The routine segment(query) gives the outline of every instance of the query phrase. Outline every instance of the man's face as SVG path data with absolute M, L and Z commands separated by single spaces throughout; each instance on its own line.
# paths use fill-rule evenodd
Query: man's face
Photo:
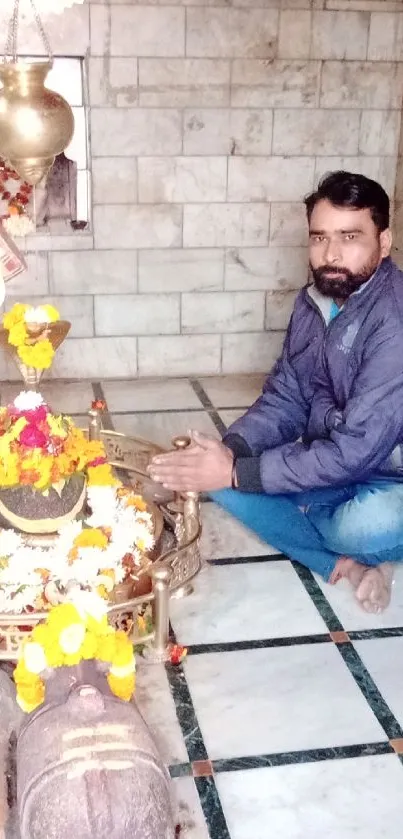
M 389 230 L 379 233 L 372 219 L 369 209 L 356 210 L 347 208 L 336 207 L 326 200 L 321 200 L 315 206 L 310 220 L 309 231 L 309 245 L 310 265 L 315 285 L 320 292 L 336 299 L 345 300 L 364 283 L 368 281 L 384 257 L 389 255 L 391 246 L 391 235 Z

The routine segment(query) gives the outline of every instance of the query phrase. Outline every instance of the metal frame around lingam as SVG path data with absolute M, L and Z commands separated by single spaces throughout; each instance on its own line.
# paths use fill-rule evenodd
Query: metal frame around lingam
M 169 640 L 169 602 L 171 597 L 187 596 L 192 590 L 191 583 L 202 567 L 199 543 L 201 532 L 200 504 L 197 493 L 176 494 L 174 499 L 162 499 L 157 486 L 147 476 L 147 467 L 153 456 L 166 450 L 152 442 L 111 431 L 102 429 L 100 411 L 93 407 L 89 412 L 89 438 L 103 440 L 109 464 L 129 475 L 132 482 L 136 482 L 140 492 L 146 483 L 145 499 L 158 506 L 166 523 L 174 529 L 176 544 L 165 551 L 147 569 L 152 582 L 152 589 L 150 593 L 112 604 L 108 608 L 108 619 L 112 625 L 129 631 L 132 643 L 143 647 L 143 655 L 150 662 L 167 661 L 170 656 L 171 644 Z M 33 612 L 28 615 L 0 613 L 0 661 L 15 661 L 21 644 L 30 632 L 32 627 L 46 618 L 48 612 Z M 135 632 L 137 610 L 151 604 L 153 616 L 153 630 L 145 636 Z M 191 441 L 186 437 L 178 437 L 173 440 L 174 448 L 185 448 Z

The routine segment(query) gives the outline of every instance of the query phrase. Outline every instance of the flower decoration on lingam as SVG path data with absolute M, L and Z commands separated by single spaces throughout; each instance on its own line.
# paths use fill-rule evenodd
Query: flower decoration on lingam
M 3 525 L 0 536 L 0 612 L 16 613 L 47 609 L 64 600 L 72 588 L 94 592 L 103 600 L 113 599 L 113 592 L 116 586 L 135 580 L 151 564 L 149 554 L 154 544 L 154 521 L 143 499 L 116 479 L 108 462 L 102 441 L 89 439 L 67 416 L 54 414 L 41 395 L 32 391 L 24 391 L 7 407 L 0 409 L 0 521 Z
M 0 345 L 10 354 L 17 365 L 23 377 L 25 383 L 30 386 L 37 386 L 45 369 L 49 369 L 53 361 L 56 349 L 60 346 L 70 330 L 70 323 L 60 320 L 60 314 L 54 306 L 48 304 L 37 306 L 17 303 L 3 317 L 3 328 L 0 332 Z
M 23 711 L 30 713 L 43 703 L 45 696 L 45 677 L 52 669 L 64 667 L 75 667 L 84 661 L 96 661 L 98 669 L 105 673 L 109 688 L 114 695 L 127 702 L 131 700 L 135 687 L 135 659 L 133 646 L 128 637 L 123 631 L 117 630 L 108 624 L 105 607 L 93 595 L 81 592 L 65 603 L 51 609 L 45 621 L 34 628 L 31 635 L 23 644 L 17 666 L 14 672 L 14 678 L 17 688 L 17 701 Z

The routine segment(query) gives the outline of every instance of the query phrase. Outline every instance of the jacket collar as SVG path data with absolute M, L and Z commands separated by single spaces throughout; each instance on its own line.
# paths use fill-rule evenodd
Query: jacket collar
M 381 286 L 393 267 L 393 263 L 390 257 L 386 257 L 381 262 L 371 278 L 349 297 L 343 307 L 343 311 L 348 308 L 350 312 L 362 305 L 365 301 L 379 292 Z M 327 297 L 317 290 L 312 282 L 305 287 L 305 297 L 309 303 L 309 298 L 320 311 L 326 323 L 329 323 L 330 317 L 330 311 L 332 303 L 332 298 Z

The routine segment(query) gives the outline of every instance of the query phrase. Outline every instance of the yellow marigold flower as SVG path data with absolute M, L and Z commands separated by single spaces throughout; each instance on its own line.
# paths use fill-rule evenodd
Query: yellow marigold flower
M 29 714 L 33 712 L 42 703 L 40 702 L 33 704 L 35 703 L 29 703 L 25 702 L 23 698 L 17 693 L 16 699 L 17 703 L 22 711 L 27 714 Z
M 96 658 L 102 661 L 110 663 L 114 659 L 115 651 L 115 633 L 104 636 L 98 639 L 98 642 L 96 652 Z
M 60 320 L 60 315 L 58 311 L 55 307 L 50 304 L 45 304 L 40 307 L 40 308 L 44 310 L 48 317 L 50 321 L 51 322 L 55 322 Z
M 51 431 L 52 435 L 62 438 L 65 438 L 67 435 L 65 424 L 62 416 L 55 416 L 50 413 L 47 416 L 47 422 Z
M 74 666 L 79 664 L 82 659 L 82 656 L 80 650 L 76 653 L 64 655 L 64 662 L 65 666 Z
M 126 503 L 126 506 L 133 506 L 139 511 L 143 512 L 147 511 L 147 505 L 145 501 L 142 496 L 138 495 L 130 495 Z
M 111 691 L 122 700 L 128 702 L 130 701 L 134 693 L 135 687 L 135 675 L 133 674 L 124 678 L 119 678 L 111 674 L 108 674 L 107 679 Z
M 119 667 L 125 666 L 132 663 L 134 659 L 134 653 L 133 646 L 127 635 L 122 631 L 120 630 L 115 633 L 115 653 L 113 659 L 113 665 Z
M 100 457 L 106 457 L 105 447 L 102 441 L 87 441 L 85 438 L 85 453 L 88 463 Z
M 52 482 L 51 480 L 51 476 L 53 464 L 53 458 L 51 457 L 42 456 L 42 457 L 38 464 L 35 468 L 40 473 L 40 477 L 34 484 L 35 488 L 42 490 L 50 486 Z
M 114 486 L 119 482 L 114 478 L 110 464 L 103 464 L 93 467 L 88 467 L 87 474 L 88 472 L 88 484 L 91 486 Z
M 17 700 L 20 705 L 20 696 L 26 704 L 35 707 L 43 701 L 45 692 L 43 682 L 39 676 L 28 671 L 23 658 L 21 658 L 18 663 L 14 671 L 14 678 L 17 688 Z
M 15 324 L 24 320 L 24 316 L 26 311 L 28 310 L 29 306 L 25 304 L 16 303 L 9 312 L 4 314 L 3 319 L 3 325 L 5 329 L 10 330 Z
M 25 427 L 28 423 L 25 417 L 19 417 L 16 421 L 4 436 L 7 440 L 8 444 L 18 438 L 21 432 Z
M 19 706 L 26 713 L 30 713 L 43 703 L 45 696 L 45 686 L 41 679 L 30 686 L 24 685 L 18 686 L 16 699 Z
M 94 547 L 102 549 L 106 548 L 108 544 L 108 539 L 101 529 L 97 528 L 84 528 L 74 540 L 73 545 L 78 548 L 83 547 Z
M 58 638 L 61 631 L 73 624 L 82 622 L 82 620 L 77 609 L 72 603 L 67 602 L 54 607 L 47 618 L 47 625 L 51 631 L 53 631 Z
M 63 666 L 65 663 L 65 656 L 60 647 L 58 643 L 55 639 L 48 638 L 46 646 L 46 655 L 49 668 L 55 668 Z
M 19 483 L 19 464 L 18 455 L 15 453 L 9 453 L 6 462 L 3 461 L 0 465 L 0 486 L 5 487 L 13 487 Z
M 15 668 L 13 676 L 16 684 L 24 684 L 22 683 L 30 684 L 36 678 L 33 674 L 29 672 L 27 668 L 23 657 L 21 657 L 18 662 Z
M 34 628 L 32 632 L 32 640 L 42 645 L 46 649 L 47 642 L 48 636 L 48 632 L 47 628 L 45 624 L 41 623 L 42 624 L 37 624 Z
M 46 369 L 51 366 L 55 352 L 51 343 L 47 338 L 32 345 L 23 345 L 18 347 L 18 354 L 23 363 L 36 369 Z
M 107 615 L 104 615 L 101 620 L 98 620 L 89 614 L 87 617 L 86 624 L 87 630 L 93 634 L 98 638 L 104 636 L 114 634 L 114 629 L 108 625 Z
M 63 452 L 54 458 L 54 466 L 57 470 L 61 478 L 62 477 L 67 477 L 74 471 L 74 466 L 69 457 Z
M 13 346 L 18 347 L 23 344 L 24 344 L 28 334 L 24 322 L 18 322 L 9 329 L 8 343 Z
M 94 634 L 87 631 L 80 651 L 83 659 L 86 660 L 95 659 L 96 655 L 98 643 L 98 638 Z

